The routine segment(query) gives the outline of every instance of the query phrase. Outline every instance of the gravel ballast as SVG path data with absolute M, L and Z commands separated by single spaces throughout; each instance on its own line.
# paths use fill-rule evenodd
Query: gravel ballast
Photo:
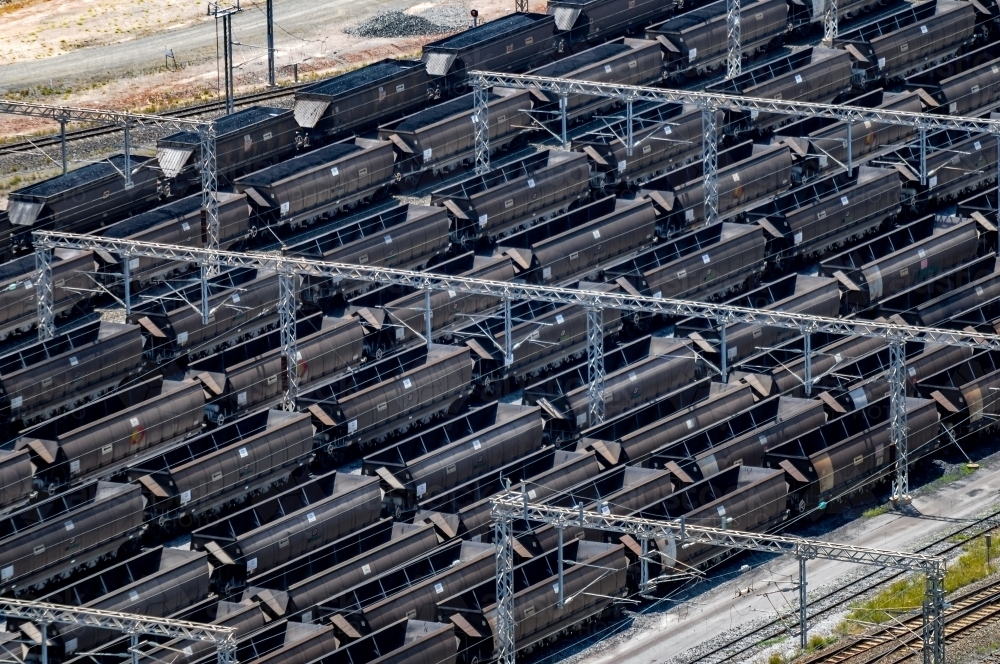
M 439 34 L 450 32 L 449 28 L 439 25 L 419 16 L 413 16 L 397 11 L 389 11 L 379 13 L 344 31 L 354 36 L 366 38 L 387 38 L 408 37 Z

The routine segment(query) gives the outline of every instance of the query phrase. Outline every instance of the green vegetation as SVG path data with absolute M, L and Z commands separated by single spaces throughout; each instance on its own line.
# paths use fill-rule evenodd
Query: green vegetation
M 944 485 L 965 477 L 975 472 L 976 468 L 970 468 L 966 465 L 959 465 L 956 470 L 946 473 L 939 478 L 930 483 L 923 488 L 926 490 L 934 490 Z
M 900 615 L 921 609 L 925 593 L 925 581 L 923 576 L 916 576 L 897 581 L 871 598 L 854 606 L 838 631 L 849 633 L 860 631 L 865 625 L 885 623 Z M 995 551 L 991 556 L 990 564 L 987 566 L 985 539 L 981 537 L 975 537 L 962 546 L 964 553 L 954 562 L 949 564 L 944 581 L 945 591 L 949 593 L 987 577 L 998 569 Z
M 867 509 L 862 512 L 862 518 L 873 518 L 889 512 L 893 508 L 888 504 L 884 504 L 871 508 Z
M 818 635 L 809 636 L 806 651 L 809 652 L 815 652 L 823 649 L 837 641 L 839 637 L 836 635 L 828 635 L 826 636 Z

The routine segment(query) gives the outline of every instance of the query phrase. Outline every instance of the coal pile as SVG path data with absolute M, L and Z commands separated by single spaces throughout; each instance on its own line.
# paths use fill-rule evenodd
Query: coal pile
M 452 31 L 451 29 L 439 25 L 419 16 L 414 16 L 395 11 L 389 11 L 377 14 L 353 27 L 345 30 L 348 34 L 359 37 L 370 38 L 386 38 L 407 37 L 439 34 Z

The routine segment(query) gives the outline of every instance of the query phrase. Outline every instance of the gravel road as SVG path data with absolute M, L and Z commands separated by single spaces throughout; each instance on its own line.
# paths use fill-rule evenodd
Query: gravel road
M 178 63 L 196 64 L 214 60 L 216 56 L 216 20 L 203 14 L 198 16 L 177 16 L 178 20 L 186 22 L 183 26 L 136 39 L 132 39 L 115 44 L 82 48 L 57 56 L 8 64 L 0 67 L 0 94 L 50 81 L 56 87 L 79 87 L 82 82 L 105 81 L 163 68 L 165 49 L 172 49 Z M 338 49 L 337 39 L 345 39 L 338 26 L 348 25 L 377 12 L 393 10 L 401 11 L 417 4 L 421 0 L 338 0 L 312 3 L 307 0 L 274 0 L 276 47 L 280 52 L 284 43 L 301 47 L 303 39 L 316 41 L 304 47 L 309 55 L 323 51 L 327 56 Z M 235 40 L 243 43 L 261 45 L 265 43 L 266 21 L 263 11 L 253 2 L 245 2 L 243 11 L 232 18 Z M 302 39 L 293 39 L 286 31 Z

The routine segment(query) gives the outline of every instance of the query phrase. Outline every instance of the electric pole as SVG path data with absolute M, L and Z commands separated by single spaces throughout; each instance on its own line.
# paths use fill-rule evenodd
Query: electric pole
M 234 62 L 232 50 L 233 41 L 232 24 L 232 15 L 242 10 L 238 2 L 235 7 L 222 7 L 217 3 L 208 3 L 208 15 L 214 15 L 217 21 L 221 18 L 223 22 L 223 50 L 225 79 L 226 113 L 231 115 L 234 111 L 234 79 L 233 72 Z
M 272 87 L 276 86 L 275 69 L 274 30 L 273 29 L 273 0 L 267 0 L 266 5 L 267 33 L 268 69 L 268 84 Z

